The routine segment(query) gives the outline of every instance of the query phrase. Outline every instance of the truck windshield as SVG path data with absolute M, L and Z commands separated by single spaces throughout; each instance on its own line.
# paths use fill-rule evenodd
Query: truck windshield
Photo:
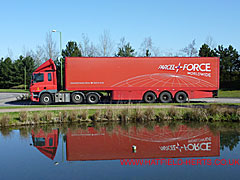
M 41 138 L 34 138 L 34 146 L 45 146 L 45 138 L 39 137 Z
M 34 74 L 33 77 L 33 83 L 42 82 L 44 81 L 44 74 L 42 73 L 37 73 L 39 74 Z

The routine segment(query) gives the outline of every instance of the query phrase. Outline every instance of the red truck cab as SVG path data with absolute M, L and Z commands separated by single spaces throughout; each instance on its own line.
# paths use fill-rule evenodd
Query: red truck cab
M 50 132 L 46 133 L 41 128 L 40 131 L 37 133 L 36 134 L 33 130 L 32 132 L 32 136 L 33 146 L 35 147 L 42 153 L 49 158 L 53 160 L 56 154 L 58 145 L 58 140 L 59 134 L 58 129 L 55 129 Z
M 32 101 L 39 102 L 39 100 L 42 104 L 43 100 L 45 102 L 51 101 L 52 96 L 48 93 L 56 93 L 57 91 L 57 82 L 56 71 L 56 67 L 52 59 L 50 59 L 44 63 L 35 70 L 32 75 L 30 88 L 31 98 Z

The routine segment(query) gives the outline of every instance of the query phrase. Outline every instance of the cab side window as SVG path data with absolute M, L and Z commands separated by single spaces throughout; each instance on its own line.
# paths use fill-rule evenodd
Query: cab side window
M 51 73 L 48 73 L 48 81 L 52 81 L 52 78 Z

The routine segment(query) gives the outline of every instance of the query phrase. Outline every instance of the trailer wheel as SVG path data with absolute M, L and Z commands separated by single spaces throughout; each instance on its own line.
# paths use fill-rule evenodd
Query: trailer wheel
M 175 101 L 178 103 L 183 103 L 187 102 L 188 98 L 187 94 L 186 93 L 181 91 L 182 92 L 177 92 L 175 96 Z
M 52 98 L 50 94 L 48 93 L 43 93 L 40 98 L 40 103 L 44 105 L 48 105 L 52 104 Z
M 86 97 L 87 103 L 90 104 L 97 104 L 98 103 L 100 99 L 98 94 L 96 93 L 88 93 Z
M 164 91 L 166 92 L 162 92 L 159 97 L 160 102 L 163 103 L 170 103 L 172 101 L 172 97 L 171 93 Z
M 73 103 L 78 104 L 82 103 L 83 101 L 83 96 L 79 93 L 74 93 L 71 95 L 71 99 Z
M 151 92 L 146 92 L 148 93 L 145 93 L 143 98 L 144 102 L 149 103 L 154 103 L 156 101 L 156 97 L 155 93 Z

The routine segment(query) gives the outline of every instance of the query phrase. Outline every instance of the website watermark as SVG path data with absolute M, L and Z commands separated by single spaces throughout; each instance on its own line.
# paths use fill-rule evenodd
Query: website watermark
M 174 159 L 165 159 L 161 158 L 163 159 L 124 159 L 120 160 L 121 165 L 126 166 L 146 166 L 163 165 L 172 166 L 191 165 L 196 165 L 205 166 L 203 165 L 210 166 L 219 166 L 223 165 L 224 166 L 239 166 L 240 164 L 240 159 L 208 159 L 210 158 L 202 159 L 180 159 L 182 158 Z

